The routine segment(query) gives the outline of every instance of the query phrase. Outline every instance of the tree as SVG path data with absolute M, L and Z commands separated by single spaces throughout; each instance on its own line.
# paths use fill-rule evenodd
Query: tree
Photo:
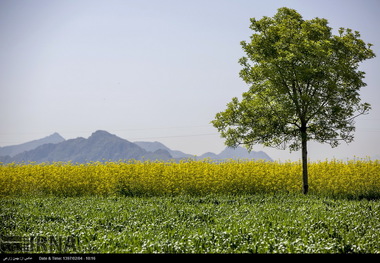
M 240 72 L 240 77 L 250 86 L 248 91 L 243 93 L 241 102 L 235 97 L 227 105 L 227 109 L 223 112 L 217 113 L 215 119 L 211 122 L 225 140 L 226 145 L 232 147 L 243 145 L 249 150 L 256 144 L 284 149 L 289 145 L 290 151 L 302 150 L 303 190 L 304 195 L 308 192 L 308 171 L 307 142 L 313 140 L 322 143 L 328 143 L 333 147 L 339 146 L 340 141 L 349 142 L 353 141 L 354 120 L 357 116 L 368 113 L 371 106 L 367 103 L 362 103 L 359 94 L 360 88 L 366 86 L 363 80 L 365 73 L 358 69 L 360 62 L 375 57 L 370 44 L 366 44 L 360 37 L 359 32 L 350 29 L 340 28 L 337 36 L 333 35 L 326 19 L 316 18 L 309 20 L 303 20 L 302 16 L 295 10 L 283 7 L 279 9 L 273 18 L 265 17 L 259 20 L 252 17 L 250 29 L 256 32 L 251 36 L 250 42 L 241 41 L 241 46 L 247 55 L 238 61 L 244 67 Z

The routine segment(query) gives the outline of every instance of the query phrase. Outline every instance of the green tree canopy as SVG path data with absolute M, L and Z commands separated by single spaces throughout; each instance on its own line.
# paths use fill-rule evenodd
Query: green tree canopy
M 355 117 L 367 113 L 371 106 L 367 103 L 362 103 L 359 94 L 360 88 L 367 85 L 363 82 L 365 73 L 359 70 L 360 63 L 375 56 L 370 44 L 366 44 L 360 37 L 359 32 L 350 29 L 340 28 L 337 36 L 333 35 L 326 19 L 317 18 L 306 20 L 295 10 L 283 7 L 272 17 L 264 17 L 259 20 L 252 18 L 250 27 L 254 32 L 249 42 L 242 41 L 241 45 L 247 55 L 239 60 L 243 68 L 240 73 L 240 77 L 250 86 L 248 91 L 243 93 L 241 101 L 235 97 L 227 105 L 227 109 L 223 112 L 217 113 L 212 123 L 226 140 L 226 145 L 233 147 L 244 144 L 250 151 L 255 143 L 285 149 L 288 145 L 291 151 L 302 149 L 303 173 L 303 185 L 304 193 L 308 192 L 307 167 L 307 141 L 312 140 L 323 143 L 328 143 L 335 148 L 341 140 L 348 143 L 353 140 L 354 122 Z

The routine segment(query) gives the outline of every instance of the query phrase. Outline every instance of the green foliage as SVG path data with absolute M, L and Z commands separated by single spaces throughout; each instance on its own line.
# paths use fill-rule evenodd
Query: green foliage
M 212 123 L 226 140 L 226 145 L 233 148 L 243 143 L 250 151 L 255 143 L 285 149 L 287 145 L 292 150 L 298 150 L 302 147 L 303 177 L 303 191 L 305 195 L 308 191 L 307 141 L 312 140 L 323 143 L 328 143 L 333 147 L 338 146 L 341 140 L 348 143 L 353 140 L 354 122 L 355 117 L 367 113 L 371 106 L 367 103 L 362 103 L 359 94 L 360 88 L 366 85 L 363 81 L 364 72 L 358 70 L 359 63 L 375 56 L 371 48 L 371 44 L 367 44 L 359 38 L 360 34 L 349 29 L 340 28 L 339 36 L 333 35 L 326 19 L 315 18 L 311 20 L 303 20 L 301 15 L 294 10 L 285 7 L 279 9 L 277 14 L 273 18 L 265 17 L 260 20 L 252 18 L 250 28 L 257 33 L 252 34 L 250 43 L 240 42 L 247 56 L 240 59 L 240 63 L 243 67 L 240 73 L 241 77 L 250 87 L 248 92 L 243 93 L 243 98 L 241 102 L 234 97 L 224 112 L 217 113 L 215 119 Z
M 323 143 L 329 143 L 334 147 L 338 145 L 340 140 L 348 142 L 353 141 L 354 119 L 358 115 L 367 113 L 370 108 L 369 103 L 361 103 L 359 92 L 360 88 L 366 85 L 363 81 L 364 73 L 358 69 L 360 63 L 375 56 L 371 48 L 371 44 L 366 44 L 360 37 L 359 32 L 341 28 L 338 35 L 333 35 L 326 19 L 316 18 L 309 20 L 304 20 L 301 15 L 291 8 L 280 8 L 273 18 L 265 17 L 260 20 L 252 18 L 250 27 L 254 32 L 249 42 L 241 42 L 242 47 L 247 55 L 239 60 L 243 68 L 240 73 L 240 77 L 250 86 L 249 91 L 244 93 L 241 102 L 235 97 L 227 106 L 226 110 L 217 114 L 213 124 L 225 139 L 228 146 L 235 146 L 243 144 L 252 150 L 252 145 L 257 143 L 273 147 L 284 148 L 287 144 L 292 151 L 301 148 L 302 132 L 307 140 L 313 140 Z
M 213 195 L 193 197 L 184 195 L 173 197 L 84 197 L 68 198 L 56 197 L 34 198 L 8 198 L 0 199 L 1 236 L 46 237 L 72 237 L 79 242 L 74 250 L 63 251 L 47 246 L 31 252 L 60 253 L 64 252 L 87 253 L 380 253 L 380 205 L 379 201 L 334 199 L 311 195 L 306 197 L 300 195 L 284 194 L 270 195 L 265 193 L 255 195 Z

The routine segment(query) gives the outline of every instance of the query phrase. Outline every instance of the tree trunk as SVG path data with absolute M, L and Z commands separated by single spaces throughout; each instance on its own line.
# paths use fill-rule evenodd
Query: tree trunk
M 303 183 L 303 193 L 306 194 L 308 193 L 308 166 L 307 147 L 307 137 L 306 126 L 305 128 L 301 128 L 301 132 L 302 148 L 302 165 Z

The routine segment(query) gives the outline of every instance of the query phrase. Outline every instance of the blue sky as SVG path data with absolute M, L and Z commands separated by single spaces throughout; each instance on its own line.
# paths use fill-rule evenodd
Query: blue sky
M 223 141 L 210 123 L 217 112 L 223 111 L 232 97 L 238 97 L 249 88 L 238 76 L 241 67 L 237 60 L 244 55 L 239 41 L 248 40 L 252 32 L 249 28 L 249 19 L 253 17 L 273 16 L 279 8 L 284 6 L 296 9 L 306 20 L 316 17 L 326 18 L 335 32 L 340 27 L 347 27 L 360 32 L 363 40 L 373 44 L 375 53 L 380 57 L 380 19 L 378 13 L 380 1 L 374 0 L 352 1 L 348 0 L 293 1 L 277 0 L 253 1 L 199 0 L 183 1 L 142 0 L 130 1 L 36 0 L 30 1 L 0 0 L 0 146 L 12 145 L 47 136 L 57 131 L 67 139 L 78 137 L 87 137 L 100 128 L 131 141 L 159 141 L 171 148 L 198 155 L 208 151 L 219 153 L 224 148 Z M 361 91 L 363 101 L 371 103 L 373 109 L 369 115 L 358 117 L 356 124 L 355 142 L 332 149 L 328 145 L 310 144 L 309 155 L 312 160 L 322 160 L 326 158 L 380 157 L 380 63 L 378 57 L 364 63 L 360 68 L 366 72 L 366 86 Z M 300 154 L 258 146 L 254 150 L 264 150 L 275 160 L 299 160 Z

